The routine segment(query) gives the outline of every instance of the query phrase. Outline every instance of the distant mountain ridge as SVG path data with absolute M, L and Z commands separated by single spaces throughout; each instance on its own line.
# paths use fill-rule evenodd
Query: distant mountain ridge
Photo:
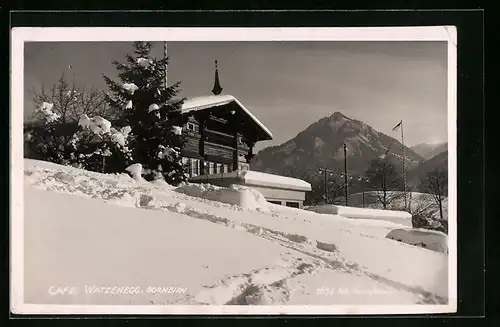
M 410 148 L 425 159 L 430 159 L 438 154 L 443 153 L 441 152 L 447 151 L 448 146 L 448 142 L 443 142 L 441 143 L 433 144 L 421 143 L 411 147 Z
M 348 171 L 352 174 L 363 174 L 368 167 L 370 162 L 385 153 L 390 146 L 390 150 L 387 159 L 395 163 L 397 167 L 401 167 L 401 161 L 402 145 L 398 140 L 376 130 L 364 122 L 347 117 L 338 111 L 329 116 L 325 117 L 314 123 L 283 144 L 266 148 L 256 154 L 251 163 L 251 169 L 263 172 L 292 175 L 324 167 L 331 168 L 343 172 L 344 162 L 343 144 L 347 144 Z M 405 154 L 407 158 L 407 169 L 418 166 L 425 159 L 407 146 L 405 148 Z
M 437 169 L 440 170 L 448 171 L 448 151 L 446 150 L 434 156 L 430 159 L 423 162 L 416 167 L 408 171 L 407 177 L 408 185 L 418 188 L 420 185 L 426 178 L 427 173 Z

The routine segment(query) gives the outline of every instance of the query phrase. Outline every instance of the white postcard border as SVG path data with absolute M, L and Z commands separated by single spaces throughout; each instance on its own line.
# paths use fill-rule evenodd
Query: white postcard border
M 148 314 L 247 314 L 289 314 L 302 315 L 335 314 L 421 314 L 455 312 L 457 308 L 457 182 L 456 141 L 457 125 L 457 32 L 455 26 L 433 26 L 429 27 L 305 28 L 138 28 L 122 27 L 110 28 L 92 27 L 88 28 L 16 27 L 11 30 L 11 162 L 11 252 L 11 312 L 19 314 L 131 314 L 137 315 Z M 72 41 L 138 41 L 136 40 L 153 41 L 448 41 L 448 142 L 449 158 L 448 162 L 449 176 L 454 178 L 449 178 L 449 262 L 448 277 L 449 303 L 445 305 L 330 305 L 303 305 L 299 306 L 283 305 L 261 306 L 173 305 L 169 306 L 149 305 L 142 306 L 130 305 L 41 305 L 24 303 L 24 194 L 23 151 L 24 65 L 24 43 L 32 41 L 40 42 L 49 41 L 57 42 Z

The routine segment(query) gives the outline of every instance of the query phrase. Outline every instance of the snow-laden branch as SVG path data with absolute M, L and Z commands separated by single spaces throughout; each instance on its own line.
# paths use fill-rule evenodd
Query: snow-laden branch
M 43 102 L 39 105 L 41 106 L 37 108 L 37 112 L 38 112 L 42 113 L 45 120 L 50 123 L 55 121 L 62 117 L 58 114 L 52 111 L 53 105 L 53 103 Z
M 122 86 L 122 88 L 128 92 L 129 92 L 130 96 L 131 95 L 135 94 L 133 93 L 138 90 L 138 86 L 136 84 L 132 83 L 124 83 Z

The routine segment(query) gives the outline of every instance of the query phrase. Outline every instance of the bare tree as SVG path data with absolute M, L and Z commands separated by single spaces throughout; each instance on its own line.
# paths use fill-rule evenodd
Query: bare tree
M 345 203 L 344 190 L 344 184 L 334 179 L 327 182 L 327 191 L 326 198 L 327 204 L 337 204 L 339 205 Z M 316 189 L 318 193 L 321 192 L 321 199 L 325 200 L 324 191 L 324 180 L 320 180 L 317 184 L 317 188 Z
M 78 87 L 75 82 L 75 77 L 70 83 L 63 72 L 58 80 L 48 90 L 43 86 L 38 90 L 32 89 L 31 93 L 34 103 L 37 108 L 41 108 L 44 102 L 52 104 L 51 110 L 58 118 L 47 122 L 44 111 L 38 110 L 34 110 L 31 123 L 25 124 L 26 156 L 58 163 L 62 163 L 66 162 L 70 153 L 68 143 L 73 135 L 78 129 L 77 122 L 84 113 L 90 116 L 97 115 L 108 118 L 108 106 L 104 93 L 94 88 L 89 89 Z
M 335 204 L 340 203 L 339 196 L 343 196 L 343 184 L 339 184 L 338 181 L 333 178 L 327 178 L 326 200 L 325 197 L 325 184 L 323 175 L 318 173 L 319 169 L 301 170 L 292 167 L 282 171 L 281 174 L 283 176 L 295 178 L 303 180 L 311 184 L 311 191 L 307 193 L 305 202 L 309 205 L 314 205 L 322 203 Z
M 66 123 L 77 122 L 81 115 L 86 114 L 90 116 L 98 115 L 101 116 L 106 116 L 109 110 L 105 95 L 102 91 L 94 88 L 82 88 L 77 86 L 74 77 L 72 82 L 68 81 L 63 72 L 57 82 L 51 86 L 49 91 L 43 86 L 38 90 L 30 90 L 36 107 L 38 107 L 44 102 L 53 103 L 52 111 L 60 116 L 58 121 L 64 124 Z M 39 111 L 35 110 L 33 114 L 34 120 L 39 120 L 43 118 Z
M 386 160 L 382 159 L 374 159 L 371 163 L 365 174 L 369 181 L 369 187 L 376 191 L 377 202 L 378 202 L 382 205 L 383 209 L 387 209 L 391 204 L 393 202 L 401 198 L 401 194 L 400 190 L 402 185 L 402 180 L 401 175 L 393 164 Z
M 447 173 L 446 171 L 442 169 L 437 168 L 427 173 L 425 180 L 423 182 L 422 189 L 431 194 L 435 202 L 439 209 L 440 216 L 440 220 L 443 221 L 443 201 L 446 197 L 448 184 Z

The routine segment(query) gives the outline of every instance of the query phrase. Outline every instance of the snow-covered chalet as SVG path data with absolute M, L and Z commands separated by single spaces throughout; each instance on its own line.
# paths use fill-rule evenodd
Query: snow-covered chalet
M 260 121 L 234 96 L 221 94 L 222 90 L 219 80 L 218 70 L 216 64 L 214 86 L 211 95 L 188 99 L 182 104 L 183 130 L 187 137 L 187 141 L 182 152 L 183 160 L 189 174 L 191 182 L 209 183 L 221 186 L 227 186 L 231 184 L 238 184 L 251 187 L 260 191 L 269 202 L 298 208 L 302 207 L 306 192 L 311 191 L 311 184 L 298 179 L 258 172 L 250 170 L 250 161 L 254 155 L 253 150 L 256 142 L 273 139 L 272 132 Z

